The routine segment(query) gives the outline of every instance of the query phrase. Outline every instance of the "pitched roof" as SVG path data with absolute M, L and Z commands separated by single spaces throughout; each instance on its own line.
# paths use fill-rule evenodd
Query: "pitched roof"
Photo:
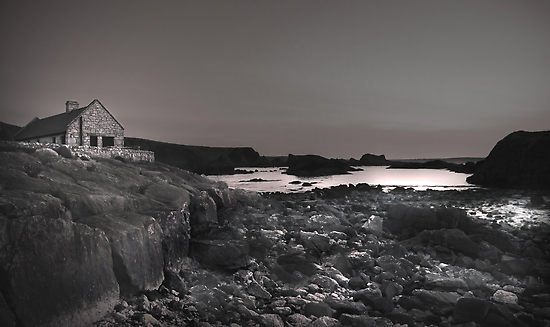
M 70 111 L 40 119 L 36 118 L 25 126 L 15 135 L 15 139 L 20 140 L 26 140 L 39 137 L 64 133 L 66 130 L 68 125 L 82 113 L 88 106 L 78 109 L 74 109 Z

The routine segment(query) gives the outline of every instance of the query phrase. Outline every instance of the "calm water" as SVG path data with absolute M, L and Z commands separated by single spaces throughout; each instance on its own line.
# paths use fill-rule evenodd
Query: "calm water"
M 469 174 L 456 173 L 444 170 L 426 169 L 387 169 L 383 167 L 368 166 L 362 167 L 363 171 L 352 172 L 351 174 L 304 178 L 283 174 L 285 168 L 243 168 L 241 169 L 256 172 L 249 174 L 239 174 L 231 175 L 209 176 L 212 180 L 224 181 L 232 188 L 239 188 L 247 190 L 262 192 L 301 192 L 316 188 L 325 188 L 345 184 L 367 183 L 371 185 L 381 185 L 390 188 L 398 186 L 412 187 L 418 190 L 433 189 L 437 190 L 470 188 L 474 186 L 465 182 Z M 311 186 L 302 186 L 303 182 L 311 183 Z M 300 184 L 289 184 L 294 181 L 300 181 Z M 260 179 L 264 181 L 249 181 L 253 179 Z

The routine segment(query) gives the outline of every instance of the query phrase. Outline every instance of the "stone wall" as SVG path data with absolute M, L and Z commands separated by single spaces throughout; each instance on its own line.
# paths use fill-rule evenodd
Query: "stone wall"
M 114 147 L 124 147 L 124 130 L 120 124 L 115 119 L 101 104 L 98 100 L 94 100 L 83 113 L 68 126 L 67 131 L 67 145 L 80 145 L 80 119 L 82 119 L 82 127 L 83 133 L 82 138 L 82 146 L 90 145 L 90 136 L 98 136 L 98 146 L 102 146 L 102 137 L 108 136 L 110 137 L 114 137 Z
M 129 161 L 138 162 L 154 162 L 154 152 L 150 151 L 132 149 L 128 148 L 116 147 L 102 147 L 80 146 L 72 146 L 68 148 L 70 148 L 74 153 L 79 154 L 84 154 L 88 155 L 93 158 L 114 158 L 119 157 Z
M 27 149 L 34 149 L 45 148 L 56 149 L 62 146 L 65 146 L 70 149 L 73 154 L 79 156 L 86 155 L 92 158 L 122 158 L 125 160 L 135 162 L 154 162 L 155 160 L 154 152 L 150 151 L 131 149 L 132 148 L 112 147 L 108 147 L 104 148 L 87 146 L 65 145 L 50 143 L 24 142 L 0 141 L 0 152 L 3 147 L 14 149 L 12 148 Z

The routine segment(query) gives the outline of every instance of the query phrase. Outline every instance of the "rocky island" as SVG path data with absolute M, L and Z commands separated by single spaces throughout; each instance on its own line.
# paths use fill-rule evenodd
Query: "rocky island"
M 295 155 L 289 154 L 287 162 L 288 164 L 287 174 L 303 177 L 320 176 L 347 174 L 351 171 L 355 171 L 359 169 L 353 168 L 348 161 L 341 159 L 330 159 L 316 155 Z

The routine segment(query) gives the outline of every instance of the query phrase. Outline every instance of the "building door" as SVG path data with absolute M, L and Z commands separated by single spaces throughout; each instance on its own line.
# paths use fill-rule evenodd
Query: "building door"
M 98 136 L 96 135 L 91 135 L 90 138 L 90 146 L 92 146 L 97 147 L 98 145 Z

